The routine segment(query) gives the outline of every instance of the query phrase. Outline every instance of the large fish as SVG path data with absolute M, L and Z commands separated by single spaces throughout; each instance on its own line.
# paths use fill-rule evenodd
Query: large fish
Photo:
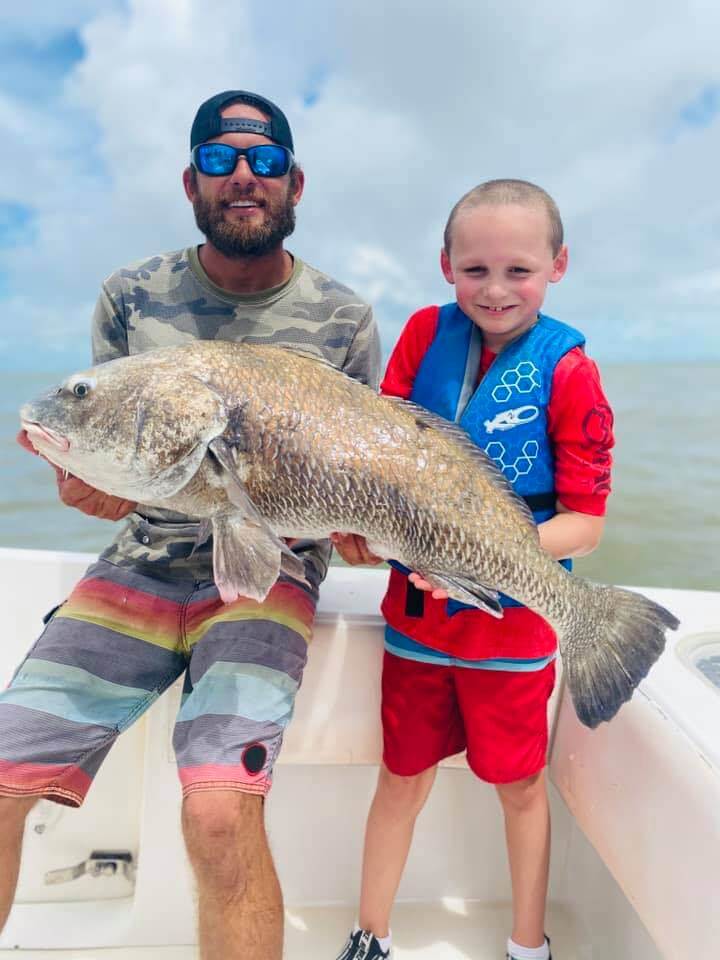
M 322 538 L 334 531 L 362 534 L 376 554 L 401 562 L 456 598 L 500 618 L 499 590 L 544 616 L 557 632 L 566 678 L 580 720 L 591 728 L 615 714 L 662 652 L 666 629 L 679 625 L 673 614 L 639 594 L 590 582 L 569 574 L 541 548 L 536 527 L 524 502 L 514 492 L 491 460 L 460 429 L 412 404 L 384 397 L 324 363 L 280 348 L 213 341 L 200 341 L 114 360 L 75 375 L 21 410 L 22 422 L 38 452 L 96 488 L 143 504 L 176 510 L 200 521 L 200 538 L 212 531 L 214 579 L 225 602 L 242 595 L 262 601 L 282 569 L 300 578 L 304 569 L 281 537 Z

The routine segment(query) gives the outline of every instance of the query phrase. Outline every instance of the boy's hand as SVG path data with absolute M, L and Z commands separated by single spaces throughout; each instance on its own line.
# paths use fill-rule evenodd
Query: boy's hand
M 60 500 L 66 505 L 74 507 L 91 516 L 111 520 L 119 520 L 137 508 L 135 502 L 107 494 L 92 487 L 83 481 L 51 463 L 55 472 Z M 17 441 L 22 447 L 35 455 L 40 455 L 29 439 L 25 430 L 21 430 L 16 437 Z
M 332 533 L 330 538 L 337 551 L 345 562 L 350 565 L 358 565 L 363 564 L 376 565 L 383 562 L 383 558 L 377 556 L 368 550 L 366 538 L 352 534 Z
M 431 592 L 433 599 L 444 600 L 449 598 L 449 594 L 443 589 L 435 588 L 419 574 L 415 572 L 411 572 L 408 577 L 410 581 L 416 588 L 427 592 Z

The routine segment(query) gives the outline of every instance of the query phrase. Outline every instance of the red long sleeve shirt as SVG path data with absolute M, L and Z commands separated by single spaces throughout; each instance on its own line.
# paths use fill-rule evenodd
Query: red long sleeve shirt
M 612 412 L 602 388 L 597 367 L 581 348 L 574 348 L 561 358 L 554 371 L 548 408 L 548 432 L 555 460 L 555 488 L 558 500 L 569 510 L 603 517 L 610 488 L 611 450 L 614 442 Z M 541 617 L 524 607 L 508 607 L 501 621 L 475 611 L 460 611 L 450 618 L 444 615 L 445 602 L 433 600 L 429 593 L 425 595 L 425 614 L 423 626 L 407 617 L 398 590 L 391 589 L 383 604 L 383 612 L 390 625 L 419 641 L 468 659 L 491 657 L 537 657 L 549 654 L 556 646 L 555 633 Z M 408 399 L 421 363 L 435 335 L 439 311 L 437 305 L 420 309 L 410 317 L 392 353 L 381 387 L 383 393 Z M 483 346 L 478 383 L 497 355 Z M 390 576 L 395 583 L 400 575 L 394 570 Z

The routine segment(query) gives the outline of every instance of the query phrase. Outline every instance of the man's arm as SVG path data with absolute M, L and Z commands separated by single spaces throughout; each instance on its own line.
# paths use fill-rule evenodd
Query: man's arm
M 102 519 L 119 520 L 134 510 L 138 506 L 135 502 L 112 496 L 96 489 L 51 463 L 55 471 L 59 497 L 63 504 L 76 508 L 85 513 Z M 122 317 L 104 285 L 95 308 L 92 323 L 92 352 L 94 365 L 128 354 L 126 327 Z M 25 431 L 20 431 L 16 439 L 22 447 L 32 453 L 37 454 Z
M 381 356 L 379 332 L 373 315 L 372 308 L 368 306 L 349 346 L 343 367 L 343 372 L 377 390 L 380 377 Z

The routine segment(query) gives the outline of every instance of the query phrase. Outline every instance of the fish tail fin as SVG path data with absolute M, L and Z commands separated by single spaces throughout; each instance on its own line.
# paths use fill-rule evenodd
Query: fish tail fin
M 576 583 L 586 592 L 587 603 L 581 602 L 575 607 L 572 622 L 558 628 L 564 675 L 579 719 L 586 726 L 594 729 L 600 722 L 610 720 L 624 703 L 630 699 L 636 687 L 647 674 L 664 649 L 666 630 L 678 628 L 679 622 L 671 612 L 641 594 L 619 588 L 594 584 L 577 578 Z

